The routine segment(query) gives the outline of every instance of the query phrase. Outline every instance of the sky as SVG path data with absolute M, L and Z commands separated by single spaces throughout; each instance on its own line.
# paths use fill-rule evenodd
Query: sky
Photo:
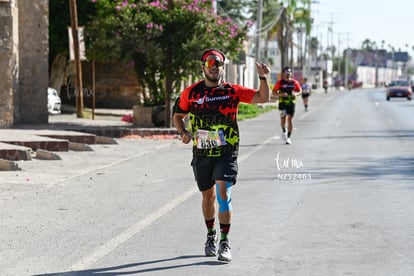
M 379 48 L 382 48 L 382 41 L 385 40 L 384 47 L 387 51 L 391 51 L 390 44 L 395 50 L 408 51 L 410 55 L 414 52 L 412 48 L 414 45 L 414 0 L 394 0 L 390 1 L 370 0 L 315 0 L 311 7 L 312 16 L 314 19 L 314 29 L 311 36 L 317 36 L 322 43 L 323 47 L 326 48 L 327 43 L 332 44 L 332 35 L 328 33 L 328 26 L 331 25 L 333 30 L 333 41 L 334 45 L 340 45 L 341 49 L 348 47 L 353 48 L 361 48 L 362 42 L 367 39 L 371 41 L 375 41 Z

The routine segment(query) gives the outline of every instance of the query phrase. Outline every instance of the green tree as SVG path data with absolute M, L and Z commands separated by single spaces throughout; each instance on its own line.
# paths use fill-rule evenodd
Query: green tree
M 98 15 L 87 29 L 88 52 L 99 58 L 120 56 L 125 62 L 133 62 L 136 74 L 144 90 L 149 92 L 150 97 L 146 99 L 145 105 L 157 105 L 165 103 L 167 109 L 165 121 L 166 126 L 171 126 L 169 107 L 172 94 L 179 92 L 182 81 L 191 76 L 196 77 L 193 72 L 200 72 L 200 54 L 203 49 L 215 47 L 223 50 L 229 58 L 237 56 L 242 50 L 243 43 L 246 38 L 248 25 L 242 27 L 229 18 L 224 18 L 213 13 L 211 2 L 185 0 L 181 1 L 145 1 L 139 0 L 121 1 L 101 0 L 96 2 Z
M 371 39 L 366 39 L 362 42 L 361 49 L 366 50 L 372 50 L 376 48 L 376 42 L 374 41 L 369 40 Z
M 315 59 L 316 59 L 318 51 L 320 45 L 319 41 L 317 37 L 310 37 L 309 48 L 309 52 L 311 56 Z
M 243 24 L 248 20 L 250 19 L 250 15 L 251 11 L 249 8 L 250 4 L 251 3 L 255 1 L 243 0 L 218 0 L 217 3 L 217 11 L 220 16 L 224 18 L 230 18 L 234 20 L 239 24 Z
M 247 0 L 217 0 L 217 12 L 219 16 L 225 19 L 232 19 L 237 24 L 241 26 L 251 26 L 254 24 L 251 20 L 251 12 L 250 6 L 253 1 Z M 246 53 L 243 49 L 238 56 L 233 57 L 233 63 L 240 64 L 245 64 Z

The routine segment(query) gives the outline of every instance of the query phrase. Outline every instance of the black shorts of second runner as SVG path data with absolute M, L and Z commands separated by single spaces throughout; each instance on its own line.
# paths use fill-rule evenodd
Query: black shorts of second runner
M 308 98 L 310 95 L 310 93 L 302 93 L 302 98 Z
M 279 105 L 280 117 L 285 117 L 286 115 L 290 115 L 292 117 L 294 116 L 295 110 L 295 103 L 289 103 L 291 104 L 287 104 Z
M 216 180 L 223 180 L 227 182 L 232 182 L 234 186 L 236 182 L 238 171 L 237 154 L 227 154 L 220 157 L 211 157 L 193 156 L 191 163 L 196 182 L 200 191 L 205 191 L 209 189 L 214 185 Z

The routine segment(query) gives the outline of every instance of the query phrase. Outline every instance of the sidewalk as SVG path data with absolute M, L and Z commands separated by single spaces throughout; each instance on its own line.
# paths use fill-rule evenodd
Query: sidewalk
M 151 128 L 145 127 L 133 126 L 132 123 L 122 121 L 122 116 L 127 115 L 132 115 L 132 110 L 124 109 L 95 109 L 93 120 L 91 114 L 89 118 L 77 118 L 75 113 L 54 115 L 49 116 L 49 121 L 48 128 L 55 129 L 77 131 L 93 134 L 99 136 L 117 138 L 128 136 L 137 136 L 146 137 L 156 135 L 176 135 L 176 131 L 174 127 L 170 128 L 155 127 Z M 19 126 L 19 128 L 26 128 L 26 126 Z M 91 113 L 92 110 L 84 109 Z
M 132 114 L 132 110 L 106 109 L 96 109 L 94 114 L 94 119 L 88 118 L 77 118 L 75 113 L 70 114 L 66 113 L 55 115 L 49 115 L 49 123 L 37 125 L 16 125 L 8 129 L 0 129 L 0 170 L 19 170 L 15 161 L 38 159 L 55 160 L 59 158 L 56 152 L 75 151 L 87 151 L 91 149 L 86 145 L 95 144 L 116 144 L 115 138 L 119 138 L 128 137 L 136 139 L 175 139 L 177 135 L 175 128 L 144 128 L 132 126 L 132 123 L 122 121 L 122 116 Z

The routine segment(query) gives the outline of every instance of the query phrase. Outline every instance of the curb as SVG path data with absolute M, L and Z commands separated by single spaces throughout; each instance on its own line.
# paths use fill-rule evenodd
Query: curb
M 37 149 L 36 152 L 36 157 L 37 159 L 46 160 L 61 160 L 61 157 L 55 153 L 45 150 L 41 149 Z
M 0 171 L 15 171 L 20 170 L 20 169 L 17 163 L 15 162 L 3 159 L 0 159 Z

